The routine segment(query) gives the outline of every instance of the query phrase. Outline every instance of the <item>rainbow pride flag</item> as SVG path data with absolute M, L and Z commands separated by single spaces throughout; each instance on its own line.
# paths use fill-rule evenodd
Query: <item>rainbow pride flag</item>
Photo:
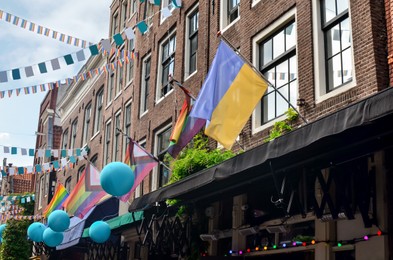
M 64 206 L 68 214 L 76 216 L 80 218 L 83 218 L 89 210 L 97 204 L 111 197 L 111 196 L 101 189 L 101 190 L 88 191 L 86 188 L 86 168 L 91 173 L 93 172 L 99 175 L 99 171 L 92 165 L 88 164 L 80 179 L 66 201 L 64 202 Z
M 67 191 L 63 185 L 61 184 L 59 184 L 50 203 L 48 204 L 43 213 L 43 215 L 46 219 L 54 210 L 57 210 L 61 208 L 64 202 L 68 197 L 69 195 Z

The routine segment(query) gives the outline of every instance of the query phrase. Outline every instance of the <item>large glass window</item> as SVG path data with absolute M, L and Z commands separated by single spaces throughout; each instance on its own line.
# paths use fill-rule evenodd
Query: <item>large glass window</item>
M 72 192 L 71 191 L 71 183 L 72 177 L 68 177 L 65 182 L 65 185 L 64 186 L 68 193 Z
M 90 136 L 89 135 L 90 128 L 91 112 L 91 103 L 90 103 L 86 106 L 85 111 L 85 116 L 84 121 L 83 144 L 86 144 Z
M 141 115 L 148 110 L 148 100 L 149 90 L 150 80 L 151 60 L 149 55 L 148 57 L 144 59 L 143 63 L 142 74 L 141 93 L 140 113 Z
M 115 83 L 115 74 L 113 73 L 111 73 L 108 80 L 107 93 L 107 104 L 109 104 L 112 100 L 113 91 Z
M 121 148 L 120 149 L 121 136 L 121 132 L 118 130 L 121 130 L 121 114 L 119 111 L 115 116 L 114 130 L 114 134 L 113 151 L 113 161 L 117 161 L 120 160 L 120 154 Z
M 110 162 L 110 153 L 111 135 L 111 121 L 108 121 L 106 124 L 105 131 L 105 135 L 104 152 L 104 166 Z
M 187 30 L 186 47 L 187 45 L 185 64 L 186 62 L 186 77 L 190 75 L 197 70 L 197 61 L 198 39 L 199 17 L 199 13 L 198 9 L 191 11 L 191 13 L 187 17 Z
M 62 145 L 62 149 L 68 149 L 68 129 L 66 129 L 63 133 Z
M 128 4 L 128 0 L 124 0 L 126 1 L 123 1 L 122 5 L 121 16 L 121 29 L 125 28 L 126 27 L 127 19 L 127 14 Z
M 227 0 L 228 2 L 228 8 L 227 12 L 228 18 L 228 23 L 230 23 L 234 21 L 239 15 L 239 8 L 240 0 Z
M 72 122 L 71 131 L 71 144 L 70 149 L 74 149 L 75 148 L 77 132 L 77 126 L 78 120 L 76 119 Z
M 124 132 L 125 136 L 124 139 L 124 143 L 123 147 L 124 155 L 125 156 L 128 143 L 128 137 L 132 136 L 131 135 L 131 102 L 127 104 L 126 104 L 125 108 L 124 119 Z
M 117 83 L 115 89 L 115 96 L 116 98 L 118 94 L 122 91 L 123 87 L 123 70 L 124 68 L 120 66 L 118 66 L 117 69 Z
M 344 84 L 352 80 L 352 47 L 351 32 L 348 8 L 348 0 L 322 0 L 321 4 L 322 12 L 322 29 L 324 34 L 325 46 L 325 62 L 327 86 L 326 92 L 331 91 Z
M 131 0 L 131 4 L 130 2 L 131 6 L 131 11 L 130 9 L 131 14 L 130 16 L 136 12 L 137 10 L 137 0 Z
M 116 34 L 117 33 L 118 33 L 119 28 L 118 13 L 115 13 L 112 18 L 112 35 Z
M 260 121 L 262 124 L 272 120 L 284 114 L 291 105 L 277 92 L 278 91 L 295 106 L 298 94 L 297 69 L 296 42 L 296 25 L 295 21 L 292 21 L 259 44 L 259 58 L 260 70 L 273 86 L 278 90 L 276 91 L 273 87 L 269 86 L 265 94 L 262 98 L 260 112 L 261 110 L 261 117 Z
M 171 84 L 169 84 L 169 76 L 174 74 L 175 59 L 176 41 L 176 35 L 172 34 L 164 43 L 161 44 L 161 70 L 160 72 L 161 76 L 159 93 L 158 94 L 157 99 L 159 99 L 167 94 L 172 88 Z
M 99 131 L 101 126 L 102 118 L 103 100 L 103 95 L 104 91 L 103 87 L 97 92 L 96 99 L 95 118 L 94 131 L 95 133 Z
M 135 63 L 133 58 L 131 58 L 130 60 L 129 58 L 129 63 L 127 65 L 127 82 L 130 82 L 134 77 L 134 63 Z M 128 51 L 133 54 L 135 46 L 134 45 L 134 39 L 130 39 L 128 42 Z M 132 57 L 134 57 L 133 55 Z
M 169 145 L 169 139 L 171 134 L 172 128 L 170 127 L 156 135 L 156 152 L 158 159 L 162 162 L 164 161 L 164 157 L 166 152 Z M 158 168 L 158 175 L 159 187 L 161 187 L 166 184 L 167 184 L 169 180 L 169 175 L 170 173 L 167 166 L 166 168 L 164 165 L 160 164 Z

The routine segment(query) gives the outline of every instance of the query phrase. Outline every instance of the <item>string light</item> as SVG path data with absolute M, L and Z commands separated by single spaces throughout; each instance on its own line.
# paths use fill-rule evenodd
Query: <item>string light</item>
M 333 245 L 338 247 L 342 247 L 345 244 L 351 244 L 362 241 L 366 241 L 370 240 L 370 237 L 375 236 L 381 236 L 386 233 L 384 233 L 380 230 L 378 230 L 375 234 L 363 235 L 365 236 L 359 238 L 355 238 L 351 240 L 339 241 L 333 242 L 335 241 L 318 241 L 314 239 L 306 241 L 293 241 L 290 243 L 283 243 L 278 245 L 274 244 L 270 246 L 266 245 L 261 248 L 258 246 L 252 249 L 253 248 L 248 248 L 243 251 L 244 250 L 233 251 L 235 250 L 229 250 L 229 255 L 241 255 L 250 253 L 262 250 L 264 251 L 282 249 L 301 246 L 314 245 L 318 243 L 325 243 Z

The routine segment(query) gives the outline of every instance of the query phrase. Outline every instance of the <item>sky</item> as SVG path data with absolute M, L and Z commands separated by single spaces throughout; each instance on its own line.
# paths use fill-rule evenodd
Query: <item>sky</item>
M 10 1 L 0 1 L 0 10 L 6 12 L 47 28 L 97 44 L 101 39 L 109 37 L 109 17 L 111 0 L 71 0 L 63 1 L 41 0 L 14 0 Z M 22 156 L 18 148 L 18 155 L 4 154 L 4 146 L 31 149 L 35 149 L 36 135 L 40 105 L 47 92 L 42 92 L 38 90 L 36 94 L 25 95 L 23 92 L 17 97 L 15 91 L 9 99 L 7 93 L 4 98 L 0 100 L 0 166 L 2 166 L 3 158 L 7 158 L 7 162 L 19 167 L 33 165 L 33 157 Z M 76 47 L 48 37 L 34 33 L 13 24 L 5 21 L 4 14 L 0 24 L 0 72 L 18 68 L 22 70 L 27 66 L 33 65 L 69 54 L 77 52 L 82 47 Z M 68 66 L 61 63 L 61 69 L 43 74 L 35 73 L 35 76 L 27 78 L 22 72 L 20 80 L 10 80 L 6 83 L 0 83 L 0 90 L 4 90 L 27 87 L 35 85 L 64 79 L 76 75 L 84 62 L 80 62 Z

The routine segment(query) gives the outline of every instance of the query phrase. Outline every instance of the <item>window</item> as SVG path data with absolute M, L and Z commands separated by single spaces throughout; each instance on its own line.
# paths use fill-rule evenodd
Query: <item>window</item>
M 127 19 L 127 13 L 128 3 L 127 1 L 129 0 L 125 0 L 125 2 L 124 0 L 122 4 L 121 15 L 121 30 L 126 27 Z
M 72 123 L 71 130 L 71 144 L 70 149 L 74 149 L 75 147 L 76 140 L 77 130 L 77 124 L 78 122 L 76 118 Z
M 131 59 L 129 59 L 129 63 L 127 65 L 127 82 L 129 82 L 133 80 L 134 76 L 134 56 L 133 54 L 135 46 L 134 45 L 134 39 L 130 39 L 128 42 L 128 50 L 131 54 L 132 52 Z
M 239 8 L 240 0 L 228 0 L 228 8 L 227 12 L 228 18 L 229 23 L 233 22 L 238 16 L 239 18 Z
M 221 0 L 221 11 L 220 9 L 221 17 L 221 30 L 228 26 L 229 25 L 233 22 L 234 22 L 238 19 L 240 15 L 239 12 L 240 0 Z
M 83 173 L 85 169 L 85 165 L 81 166 L 78 170 L 77 175 L 77 181 L 76 182 L 78 183 L 80 178 Z
M 274 28 L 268 28 L 264 33 L 268 36 L 254 40 L 257 56 L 257 61 L 260 70 L 270 82 L 277 90 L 269 86 L 257 107 L 254 116 L 254 127 L 258 127 L 284 114 L 291 105 L 281 96 L 284 96 L 295 107 L 298 94 L 297 71 L 296 40 L 296 23 L 294 20 L 294 10 L 271 26 L 279 29 L 274 31 Z
M 89 138 L 90 123 L 91 115 L 91 103 L 87 105 L 85 109 L 84 127 L 83 134 L 83 144 L 86 144 Z
M 135 188 L 135 192 L 134 194 L 135 198 L 142 196 L 144 193 L 144 180 L 142 180 L 140 184 Z M 146 147 L 146 140 L 142 140 L 137 143 L 141 146 L 141 147 L 145 149 Z
M 187 37 L 186 38 L 186 48 L 185 67 L 186 65 L 185 72 L 185 77 L 187 77 L 196 71 L 197 61 L 198 38 L 199 16 L 199 12 L 197 8 L 193 10 L 192 10 L 188 16 L 187 15 L 186 33 Z
M 158 133 L 157 134 L 155 139 L 156 145 L 156 154 L 157 158 L 161 161 L 164 161 L 164 157 L 166 152 L 169 145 L 169 140 L 171 133 L 172 128 L 170 127 Z M 161 187 L 167 183 L 168 183 L 169 179 L 169 175 L 170 173 L 167 166 L 166 168 L 164 165 L 160 164 L 158 168 L 158 183 L 159 187 Z
M 150 55 L 144 59 L 142 65 L 142 75 L 141 88 L 140 115 L 144 114 L 147 111 L 148 107 L 148 99 L 149 93 L 150 77 L 151 61 L 150 56 Z
M 44 186 L 45 176 L 41 176 L 39 186 L 39 200 L 38 207 L 39 209 L 42 208 L 42 203 L 44 195 L 44 191 L 45 187 Z
M 105 135 L 104 152 L 104 165 L 108 164 L 110 161 L 110 151 L 111 133 L 111 121 L 108 121 L 106 124 L 105 131 Z
M 64 184 L 66 190 L 67 190 L 68 193 L 70 193 L 71 189 L 71 183 L 72 177 L 68 177 L 65 182 L 65 186 Z
M 116 98 L 118 94 L 122 91 L 123 87 L 123 68 L 122 66 L 118 66 L 117 69 L 117 83 L 115 89 L 115 96 Z
M 107 95 L 107 106 L 112 100 L 112 96 L 115 83 L 115 77 L 114 73 L 111 73 L 111 74 L 108 80 Z
M 131 135 L 131 101 L 125 105 L 124 122 L 124 135 L 125 133 L 123 149 L 124 153 L 124 158 L 125 156 L 128 143 L 128 137 L 132 136 Z
M 66 129 L 63 134 L 62 145 L 62 149 L 68 149 L 68 129 Z
M 115 116 L 114 130 L 114 134 L 113 151 L 113 161 L 116 161 L 120 160 L 120 151 L 121 151 L 120 147 L 121 137 L 121 132 L 117 130 L 120 129 L 121 129 L 120 121 L 121 117 L 121 112 L 118 112 Z
M 136 12 L 137 10 L 137 3 L 136 1 L 138 0 L 131 0 L 131 3 L 130 16 Z
M 159 83 L 159 87 L 158 91 L 157 100 L 165 96 L 172 88 L 171 84 L 169 84 L 169 76 L 173 75 L 175 63 L 176 38 L 176 34 L 173 34 L 161 44 L 160 49 L 160 68 L 159 72 L 160 76 L 158 77 Z
M 324 36 L 325 48 L 325 60 L 327 87 L 326 92 L 329 92 L 352 80 L 352 67 L 351 32 L 348 8 L 348 1 L 344 0 L 322 0 L 322 28 Z
M 112 26 L 111 35 L 116 35 L 114 34 L 118 33 L 119 26 L 117 25 L 119 25 L 118 22 L 119 24 L 118 17 L 118 13 L 115 13 L 112 18 Z
M 153 10 L 154 12 L 153 7 L 154 5 L 149 2 L 151 1 L 145 1 L 144 10 L 144 14 L 143 18 L 146 22 L 149 27 L 152 26 L 153 18 L 154 15 Z
M 168 7 L 169 10 L 172 11 L 174 10 L 174 8 L 172 4 L 172 1 L 170 0 L 162 0 L 161 3 L 161 10 L 166 7 Z M 168 17 L 164 17 L 162 11 L 161 13 L 160 20 L 161 23 Z
M 98 154 L 97 154 L 95 155 L 94 155 L 90 161 L 91 164 L 95 167 L 97 167 Z
M 314 44 L 315 84 L 315 94 L 316 104 L 326 100 L 355 86 L 356 86 L 356 81 L 353 55 L 351 26 L 349 0 L 313 0 L 313 38 Z
M 102 119 L 102 114 L 103 98 L 103 94 L 104 90 L 103 87 L 97 92 L 96 99 L 96 108 L 95 119 L 94 132 L 96 133 L 100 130 Z

